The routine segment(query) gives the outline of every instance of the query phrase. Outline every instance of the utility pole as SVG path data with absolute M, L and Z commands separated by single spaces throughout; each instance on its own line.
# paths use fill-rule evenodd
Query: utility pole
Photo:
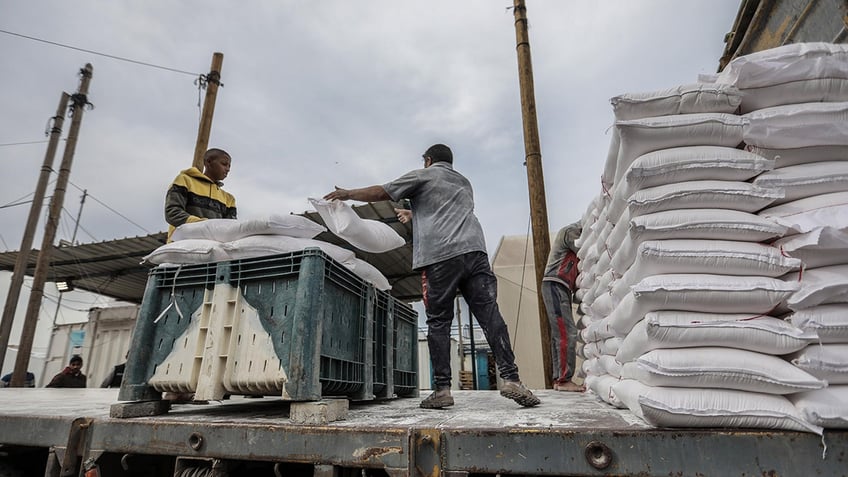
M 196 144 L 192 166 L 203 172 L 203 156 L 208 147 L 212 121 L 214 113 L 216 98 L 218 89 L 221 84 L 221 71 L 223 59 L 223 53 L 215 52 L 213 56 L 209 74 L 206 77 L 206 91 Z
M 46 370 L 48 369 L 50 353 L 55 332 L 55 328 L 58 317 L 60 311 L 63 298 L 63 293 L 59 293 L 54 314 L 51 328 L 51 332 L 48 338 L 46 357 L 42 367 L 41 373 L 42 379 L 44 379 Z M 77 216 L 71 239 L 71 246 L 75 245 L 78 230 L 82 212 L 87 195 L 87 189 L 85 189 L 81 198 L 80 205 Z
M 86 64 L 84 68 L 80 70 L 81 80 L 78 92 L 71 97 L 72 103 L 70 113 L 72 119 L 57 182 L 50 202 L 48 218 L 33 278 L 33 283 L 21 336 L 19 348 L 13 374 L 10 385 L 14 387 L 20 387 L 24 385 L 37 323 L 37 318 L 40 311 L 47 274 L 55 236 L 62 208 L 76 145 L 85 107 L 89 104 L 87 98 L 89 85 L 93 72 L 92 64 Z
M 547 216 L 546 201 L 536 110 L 534 86 L 525 0 L 514 0 L 514 11 L 519 78 L 523 128 L 525 144 L 525 163 L 527 170 L 536 280 L 542 357 L 546 387 L 550 388 L 552 384 L 550 371 L 552 363 L 550 348 L 550 332 L 541 291 L 541 284 L 550 247 L 550 235 Z
M 16 260 L 0 324 L 0 370 L 2 370 L 13 324 L 20 294 L 26 273 L 26 269 L 47 186 L 61 134 L 69 97 L 68 93 L 62 92 L 56 115 L 52 118 L 52 126 L 49 131 L 49 140 L 43 163 L 36 187 L 24 233 Z

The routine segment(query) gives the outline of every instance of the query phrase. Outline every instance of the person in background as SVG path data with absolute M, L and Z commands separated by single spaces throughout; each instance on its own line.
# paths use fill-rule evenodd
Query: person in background
M 34 373 L 28 371 L 26 374 L 24 387 L 33 388 L 35 387 L 35 377 Z M 10 387 L 11 380 L 12 376 L 12 373 L 9 373 L 0 378 L 0 387 Z
M 168 241 L 169 243 L 174 229 L 182 224 L 196 222 L 208 219 L 237 219 L 236 201 L 233 195 L 223 190 L 223 180 L 227 177 L 231 167 L 231 156 L 223 149 L 211 148 L 204 155 L 204 168 L 202 174 L 197 168 L 193 167 L 183 170 L 173 181 L 167 193 L 165 203 L 165 220 L 169 224 Z
M 497 281 L 489 263 L 482 228 L 474 212 L 473 189 L 468 179 L 454 169 L 452 152 L 448 146 L 436 143 L 423 154 L 424 168 L 414 170 L 389 183 L 350 190 L 339 188 L 325 195 L 324 200 L 354 200 L 367 202 L 410 199 L 411 212 L 397 209 L 400 221 L 413 220 L 413 269 L 422 271 L 422 287 L 428 327 L 428 342 L 434 376 L 434 392 L 419 403 L 422 408 L 438 409 L 454 405 L 451 393 L 450 334 L 454 316 L 453 302 L 458 289 L 483 330 L 494 355 L 503 383 L 499 393 L 525 407 L 537 406 L 541 401 L 521 383 L 506 325 L 497 305 Z
M 46 387 L 51 388 L 85 388 L 87 383 L 87 377 L 80 371 L 84 361 L 78 354 L 71 357 L 67 367 L 53 377 Z
M 101 384 L 100 388 L 118 388 L 121 386 L 122 380 L 125 371 L 126 361 L 117 365 L 115 365 L 108 375 L 104 379 Z
M 572 223 L 560 229 L 552 243 L 541 287 L 541 291 L 549 322 L 553 388 L 558 391 L 584 392 L 586 387 L 573 382 L 576 354 L 577 327 L 572 315 L 572 298 L 576 290 L 577 264 L 577 249 L 575 242 L 580 236 L 582 230 L 580 223 Z

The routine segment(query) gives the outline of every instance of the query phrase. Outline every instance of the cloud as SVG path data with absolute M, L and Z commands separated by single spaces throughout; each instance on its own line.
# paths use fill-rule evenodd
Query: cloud
M 510 3 L 487 0 L 410 2 L 326 0 L 253 1 L 236 7 L 200 1 L 137 3 L 47 0 L 43 2 L 15 2 L 4 7 L 1 29 L 188 72 L 207 73 L 213 52 L 220 51 L 225 55 L 210 144 L 230 150 L 235 162 L 225 187 L 236 195 L 241 213 L 246 216 L 272 212 L 301 212 L 309 208 L 305 197 L 323 195 L 335 185 L 350 187 L 384 183 L 419 165 L 422 151 L 437 141 L 455 148 L 458 169 L 471 178 L 491 253 L 502 235 L 526 234 L 529 211 L 513 20 Z M 683 2 L 672 0 L 637 2 L 547 0 L 528 4 L 536 99 L 551 228 L 579 217 L 600 189 L 598 179 L 605 159 L 612 116 L 608 98 L 621 93 L 660 89 L 696 80 L 697 74 L 714 71 L 739 1 Z M 90 98 L 96 109 L 86 111 L 71 177 L 73 184 L 97 199 L 86 201 L 80 225 L 99 241 L 165 229 L 161 208 L 166 188 L 180 169 L 190 166 L 197 133 L 199 94 L 192 75 L 130 63 L 0 34 L 0 45 L 5 53 L 1 89 L 0 144 L 42 139 L 46 120 L 54 114 L 60 92 L 76 90 L 76 73 L 87 61 L 95 65 Z M 0 148 L 0 206 L 33 191 L 46 144 Z M 0 208 L 0 234 L 9 247 L 16 249 L 25 223 L 26 207 Z M 67 193 L 65 221 L 76 215 L 81 192 L 74 188 Z

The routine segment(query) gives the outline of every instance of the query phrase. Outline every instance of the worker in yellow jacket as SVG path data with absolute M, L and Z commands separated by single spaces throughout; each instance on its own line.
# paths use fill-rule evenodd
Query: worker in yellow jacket
M 167 193 L 165 204 L 165 217 L 169 226 L 168 239 L 169 243 L 174 229 L 182 224 L 196 222 L 208 219 L 237 219 L 237 212 L 234 196 L 222 189 L 222 180 L 227 177 L 231 166 L 231 157 L 227 152 L 221 149 L 213 148 L 206 151 L 203 158 L 204 168 L 202 173 L 195 167 L 183 170 L 174 180 Z

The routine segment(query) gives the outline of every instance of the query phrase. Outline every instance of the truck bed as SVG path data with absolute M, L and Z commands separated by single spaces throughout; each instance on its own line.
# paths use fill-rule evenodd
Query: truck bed
M 108 454 L 212 458 L 239 461 L 309 464 L 317 474 L 339 468 L 381 469 L 390 475 L 436 475 L 440 472 L 467 474 L 591 475 L 847 475 L 848 469 L 848 431 L 827 431 L 823 438 L 814 434 L 784 431 L 728 429 L 660 429 L 649 426 L 627 410 L 614 409 L 589 393 L 579 394 L 540 390 L 541 406 L 525 409 L 491 391 L 454 391 L 456 406 L 443 410 L 419 409 L 419 398 L 359 403 L 352 402 L 346 419 L 323 425 L 296 425 L 289 418 L 289 403 L 274 398 L 250 399 L 238 396 L 216 403 L 174 405 L 169 413 L 160 416 L 123 419 L 109 418 L 109 407 L 117 401 L 117 389 L 0 389 L 0 445 L 78 449 L 83 461 Z M 69 446 L 69 436 L 78 438 Z M 828 451 L 823 459 L 823 441 Z

